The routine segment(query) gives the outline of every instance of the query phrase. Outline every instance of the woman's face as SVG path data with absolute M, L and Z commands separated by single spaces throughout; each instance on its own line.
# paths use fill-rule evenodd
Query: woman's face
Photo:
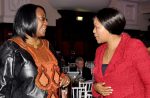
M 46 29 L 48 24 L 45 13 L 44 13 L 43 9 L 39 8 L 37 8 L 36 11 L 37 24 L 37 28 L 36 35 L 37 37 L 41 37 L 45 36 Z
M 94 23 L 94 27 L 93 31 L 95 38 L 97 42 L 97 43 L 101 44 L 99 43 L 104 43 L 108 41 L 110 33 L 109 33 L 107 29 L 105 29 L 105 28 L 100 22 L 97 18 L 96 16 L 93 21 Z

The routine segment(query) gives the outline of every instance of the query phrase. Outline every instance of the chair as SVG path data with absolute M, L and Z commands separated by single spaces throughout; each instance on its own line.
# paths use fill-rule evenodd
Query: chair
M 92 95 L 93 94 L 87 94 L 87 97 L 84 98 L 93 98 Z
M 79 87 L 72 87 L 72 98 L 92 98 L 91 89 L 92 85 L 92 81 L 86 81 L 84 82 L 79 82 Z
M 61 97 L 58 98 L 67 98 L 68 94 L 68 88 L 64 88 L 66 89 L 60 89 L 61 91 Z
M 63 66 L 62 69 L 62 71 L 66 73 L 70 71 L 70 67 L 68 66 Z
M 86 88 L 84 87 L 72 87 L 72 98 L 86 98 L 85 96 L 81 96 L 85 93 Z
M 83 96 L 85 97 L 83 98 L 93 98 L 90 96 L 92 96 L 91 92 L 92 84 L 94 82 L 90 81 L 86 81 L 84 82 L 79 82 L 79 88 L 85 87 L 85 91 Z
M 71 67 L 75 67 L 77 65 L 74 63 L 68 63 L 68 66 Z
M 85 64 L 85 66 L 91 69 L 94 67 L 94 62 L 92 61 L 86 61 Z

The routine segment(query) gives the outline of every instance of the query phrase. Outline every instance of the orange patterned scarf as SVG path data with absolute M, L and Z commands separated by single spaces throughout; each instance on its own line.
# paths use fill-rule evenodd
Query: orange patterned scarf
M 52 53 L 49 49 L 49 44 L 47 40 L 41 40 L 42 46 L 38 47 L 39 48 L 34 48 L 34 47 L 24 42 L 20 37 L 16 37 L 16 38 L 9 39 L 11 40 L 18 44 L 19 46 L 29 52 L 33 58 L 37 67 L 38 74 L 37 75 L 36 80 L 35 78 L 35 83 L 40 89 L 48 91 L 48 97 L 46 98 L 58 98 L 58 96 L 57 92 L 59 87 L 60 81 L 60 72 L 59 72 L 60 70 L 58 66 L 58 63 L 56 59 Z

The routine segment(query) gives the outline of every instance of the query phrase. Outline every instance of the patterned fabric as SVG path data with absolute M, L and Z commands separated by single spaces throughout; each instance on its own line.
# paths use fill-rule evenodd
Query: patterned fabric
M 14 38 L 9 40 L 11 40 L 18 44 L 21 47 L 30 53 L 34 60 L 37 66 L 38 73 L 36 79 L 35 78 L 35 83 L 40 89 L 45 90 L 49 93 L 48 94 L 47 98 L 58 98 L 58 96 L 57 92 L 59 87 L 60 79 L 60 70 L 58 66 L 58 63 L 56 59 L 52 53 L 49 49 L 49 44 L 47 40 L 40 40 L 42 44 L 41 45 L 40 47 L 36 48 L 33 47 L 33 46 L 26 43 L 20 38 L 18 37 Z

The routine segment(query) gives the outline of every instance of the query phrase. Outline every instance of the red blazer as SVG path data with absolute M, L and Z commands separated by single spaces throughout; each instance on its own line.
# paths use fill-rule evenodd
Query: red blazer
M 94 77 L 94 82 L 105 82 L 107 86 L 111 86 L 114 91 L 113 90 L 112 94 L 106 97 L 104 97 L 99 94 L 95 91 L 93 87 L 92 88 L 92 92 L 94 97 L 97 98 L 150 98 L 150 55 L 149 55 L 147 50 L 143 43 L 140 40 L 131 38 L 128 34 L 124 33 L 122 33 L 121 36 L 122 38 L 106 70 L 104 76 L 102 73 L 102 58 L 104 54 L 104 52 L 107 46 L 108 45 L 104 44 L 98 47 L 96 51 L 96 54 L 94 62 L 95 64 L 93 71 Z

